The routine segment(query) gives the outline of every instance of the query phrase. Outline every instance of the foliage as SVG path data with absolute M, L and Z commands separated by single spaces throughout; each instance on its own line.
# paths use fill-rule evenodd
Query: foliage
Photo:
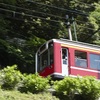
M 15 69 L 17 69 L 17 66 L 15 65 L 12 66 L 7 66 L 7 68 L 5 68 L 0 71 L 0 77 L 1 75 L 0 80 L 0 84 L 2 89 L 13 89 L 17 88 L 18 83 L 20 83 L 22 76 L 21 72 Z
M 44 91 L 48 89 L 49 87 L 50 89 L 49 80 L 51 78 L 47 77 L 49 78 L 44 78 L 40 76 L 37 74 L 30 74 L 28 75 L 24 74 L 23 76 L 22 85 L 23 86 L 19 87 L 19 90 L 22 92 L 28 92 L 35 93 Z
M 92 77 L 86 77 L 78 78 L 80 77 L 75 78 L 69 77 L 68 77 L 64 78 L 64 79 L 60 81 L 56 81 L 54 84 L 54 87 L 57 93 L 57 96 L 61 98 L 63 98 L 63 100 L 66 100 L 66 98 L 69 100 L 74 100 L 76 98 L 77 98 L 76 100 L 81 100 L 79 99 L 84 100 L 96 100 L 99 96 L 100 98 L 100 82 L 94 78 Z
M 19 0 L 0 0 L 0 65 L 4 67 L 8 65 L 11 66 L 9 65 L 17 64 L 19 70 L 20 68 L 21 72 L 33 73 L 35 69 L 34 67 L 35 61 L 35 53 L 39 46 L 45 42 L 47 40 L 54 38 L 67 38 L 68 40 L 68 34 L 67 27 L 66 25 L 67 21 L 65 17 L 67 15 L 69 15 L 69 19 L 67 19 L 71 21 L 71 26 L 73 38 L 73 40 L 75 40 L 74 33 L 75 33 L 73 27 L 74 27 L 72 21 L 73 23 L 72 17 L 74 17 L 76 24 L 75 23 L 77 36 L 79 41 L 90 42 L 100 44 L 99 41 L 99 35 L 100 37 L 99 31 L 93 38 L 92 35 L 93 35 L 95 30 L 95 26 L 98 28 L 100 25 L 98 18 L 94 17 L 94 15 L 99 16 L 99 4 L 94 7 L 94 3 L 99 3 L 99 0 L 79 0 L 60 0 Z M 71 10 L 77 13 L 77 14 L 70 12 Z M 91 22 L 95 20 L 95 25 Z M 91 18 L 89 17 L 87 16 L 91 16 Z M 92 21 L 90 19 L 94 19 Z M 86 38 L 89 37 L 89 39 Z M 1 42 L 4 41 L 3 43 Z
M 36 94 L 26 93 L 28 94 L 24 93 L 20 93 L 19 91 L 6 91 L 0 90 L 0 100 L 60 100 L 54 96 L 53 96 L 49 93 L 44 93 Z
M 47 94 L 47 98 L 46 95 L 42 92 L 47 91 L 48 91 L 49 88 L 50 90 L 50 86 L 52 82 L 52 88 L 55 89 L 55 96 L 59 98 L 61 100 L 93 100 L 97 100 L 100 96 L 100 81 L 99 81 L 93 77 L 89 76 L 81 77 L 65 77 L 64 79 L 57 81 L 53 81 L 50 78 L 50 77 L 45 78 L 36 74 L 23 74 L 19 71 L 17 70 L 17 66 L 15 65 L 11 66 L 8 66 L 0 71 L 0 85 L 3 90 L 12 90 L 16 89 L 22 92 L 29 93 L 27 92 L 34 93 L 43 93 L 37 96 L 39 97 L 31 97 L 35 99 L 35 98 L 39 98 L 43 99 L 52 100 L 48 95 L 50 95 L 51 94 Z M 11 95 L 9 96 L 9 100 L 13 100 L 10 98 L 12 98 L 16 100 L 16 96 L 15 98 Z M 58 98 L 52 97 L 55 100 Z M 8 96 L 8 94 L 6 95 L 4 99 Z M 3 97 L 0 96 L 2 99 Z M 1 89 L 1 91 L 0 94 L 2 91 Z M 49 82 L 51 81 L 51 83 Z
M 94 41 L 92 42 L 99 45 L 100 43 L 100 38 L 99 40 L 100 36 L 100 1 L 97 5 L 97 3 L 95 3 L 95 11 L 91 12 L 89 18 L 90 21 L 94 27 L 95 33 L 94 37 L 93 35 Z
M 94 78 L 89 76 L 90 77 L 84 77 L 81 79 L 82 78 L 78 78 L 78 80 L 80 84 L 80 88 L 81 92 L 80 90 L 79 94 L 82 99 L 83 100 L 97 100 L 98 98 L 99 96 L 100 98 L 100 81 L 98 81 L 98 80 Z
M 80 87 L 79 89 L 80 85 L 78 81 L 77 82 L 77 78 L 69 77 L 65 77 L 64 79 L 60 81 L 56 81 L 54 84 L 54 88 L 56 91 L 58 96 L 62 96 L 59 98 L 63 98 L 63 100 L 67 100 L 64 98 L 67 98 L 69 100 L 73 100 L 76 93 L 79 93 L 80 89 Z
M 100 26 L 100 22 L 99 24 L 100 20 L 100 5 L 99 7 L 100 3 L 99 1 L 98 5 L 96 2 L 95 5 L 95 9 L 96 7 L 95 11 L 91 12 L 90 16 L 90 20 L 91 22 L 94 26 L 95 30 L 97 30 Z
M 8 66 L 0 71 L 0 77 L 1 75 L 0 80 L 0 85 L 2 89 L 7 89 L 5 90 L 13 89 L 17 89 L 21 91 L 22 92 L 30 92 L 32 93 L 41 92 L 46 90 L 51 87 L 50 86 L 49 82 L 50 78 L 51 77 L 44 78 L 40 76 L 37 74 L 30 74 L 26 75 L 28 74 L 23 74 L 19 71 L 17 70 L 17 66 L 15 65 L 11 66 Z

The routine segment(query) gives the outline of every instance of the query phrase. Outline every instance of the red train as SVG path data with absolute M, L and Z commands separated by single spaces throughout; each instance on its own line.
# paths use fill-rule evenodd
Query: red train
M 100 46 L 80 42 L 67 40 L 65 39 L 52 39 L 43 44 L 38 50 L 36 54 L 36 73 L 37 71 L 40 75 L 45 77 L 49 75 L 54 78 L 58 78 L 59 79 L 64 78 L 64 76 L 78 76 L 76 75 L 83 76 L 94 76 L 98 79 L 100 79 Z

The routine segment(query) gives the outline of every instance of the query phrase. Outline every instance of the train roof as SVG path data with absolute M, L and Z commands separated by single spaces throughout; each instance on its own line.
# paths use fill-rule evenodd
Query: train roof
M 93 49 L 98 50 L 100 51 L 100 46 L 98 45 L 91 44 L 77 41 L 73 41 L 66 39 L 52 39 L 50 40 L 54 42 L 61 43 L 62 45 L 66 44 L 64 45 L 70 45 L 76 47 L 74 46 L 79 47 L 81 47 L 89 49 Z

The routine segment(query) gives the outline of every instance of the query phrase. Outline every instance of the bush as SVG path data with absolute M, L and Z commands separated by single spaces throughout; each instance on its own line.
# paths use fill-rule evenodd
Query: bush
M 54 96 L 51 95 L 53 94 L 47 93 L 38 93 L 40 94 L 35 94 L 33 100 L 60 100 Z
M 77 82 L 77 78 L 69 77 L 65 77 L 64 79 L 60 81 L 56 81 L 54 84 L 54 88 L 56 91 L 56 95 L 60 98 L 62 99 L 60 100 L 73 100 L 76 93 L 79 92 L 80 89 L 79 88 L 80 85 L 78 81 Z
M 6 91 L 0 90 L 0 100 L 60 100 L 58 99 L 54 96 L 53 96 L 49 93 L 41 93 L 37 94 L 27 93 L 28 94 L 24 93 L 20 93 L 19 91 L 7 91 L 9 90 Z
M 67 77 L 60 81 L 56 81 L 54 84 L 54 87 L 56 91 L 56 96 L 58 96 L 58 97 L 62 99 L 60 100 L 81 100 L 79 99 L 84 100 L 97 100 L 100 96 L 100 81 L 99 81 L 93 77 L 88 76 L 86 77 L 81 77 L 83 78 L 76 77 L 78 78 Z
M 85 77 L 81 78 L 83 79 L 79 78 L 78 79 L 78 80 L 80 84 L 80 90 L 82 91 L 79 92 L 79 96 L 81 99 L 82 100 L 97 100 L 100 96 L 100 81 L 99 81 L 93 77 L 89 76 Z M 80 100 L 80 99 L 79 98 L 79 100 Z
M 66 77 L 62 80 L 58 81 L 54 81 L 54 84 L 53 82 L 52 86 L 55 90 L 55 95 L 61 99 L 59 100 L 81 100 L 79 99 L 84 100 L 95 100 L 99 98 L 100 96 L 100 81 L 99 81 L 93 77 L 88 76 L 86 77 L 81 77 L 83 78 L 75 77 L 77 78 L 70 77 Z M 14 89 L 16 88 L 22 92 L 26 92 L 37 93 L 41 92 L 41 93 L 50 88 L 50 77 L 44 78 L 40 76 L 37 74 L 28 74 L 30 75 L 25 74 L 21 74 L 21 72 L 17 70 L 17 66 L 15 65 L 11 66 L 7 66 L 7 68 L 2 69 L 0 72 L 0 85 L 2 89 Z M 51 100 L 53 99 L 49 99 L 47 100 Z M 41 98 L 43 97 L 38 97 Z
M 1 75 L 0 80 L 0 85 L 2 89 L 6 89 L 9 90 L 14 89 L 16 88 L 22 92 L 28 92 L 35 93 L 47 90 L 50 86 L 49 83 L 50 78 L 48 77 L 49 78 L 44 78 L 40 76 L 37 74 L 28 74 L 30 75 L 25 74 L 21 74 L 21 72 L 17 70 L 17 66 L 15 65 L 11 66 L 8 66 L 0 71 L 0 77 Z
M 19 88 L 20 91 L 23 92 L 28 92 L 35 93 L 47 90 L 50 86 L 49 83 L 49 79 L 51 78 L 44 78 L 40 76 L 37 74 L 30 74 L 28 75 L 24 74 L 23 77 L 24 75 L 22 82 L 22 86 L 20 87 Z
M 0 77 L 1 75 L 0 80 L 0 84 L 2 89 L 15 89 L 20 81 L 21 81 L 22 76 L 21 72 L 17 70 L 17 66 L 15 65 L 11 66 L 7 66 L 7 68 L 2 69 L 0 72 Z

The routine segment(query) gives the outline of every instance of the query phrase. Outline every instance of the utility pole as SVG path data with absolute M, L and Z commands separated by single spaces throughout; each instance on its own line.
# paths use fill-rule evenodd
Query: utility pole
M 72 15 L 72 21 L 74 30 L 75 40 L 78 41 L 77 36 L 76 30 L 75 21 L 74 17 Z
M 69 16 L 67 14 L 66 16 L 67 24 L 66 22 L 67 25 L 69 37 L 69 38 L 72 42 L 72 36 L 70 24 L 71 24 L 69 20 Z

